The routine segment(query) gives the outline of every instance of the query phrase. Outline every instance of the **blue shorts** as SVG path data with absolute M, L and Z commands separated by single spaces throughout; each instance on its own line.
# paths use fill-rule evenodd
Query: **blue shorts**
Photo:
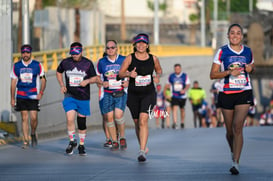
M 103 111 L 103 97 L 100 101 L 99 99 L 99 106 L 101 114 L 103 115 L 102 109 Z
M 90 100 L 80 100 L 70 97 L 66 97 L 66 99 L 65 97 L 63 101 L 62 104 L 63 102 L 63 107 L 66 113 L 67 112 L 71 110 L 74 110 L 80 114 L 85 116 L 89 116 L 91 115 L 90 108 Z
M 102 114 L 105 114 L 109 112 L 114 111 L 115 108 L 118 108 L 122 110 L 123 111 L 125 110 L 126 106 L 127 98 L 127 94 L 122 95 L 124 96 L 118 97 L 113 97 L 110 93 L 104 92 L 104 96 L 102 100 L 102 110 L 101 108 Z

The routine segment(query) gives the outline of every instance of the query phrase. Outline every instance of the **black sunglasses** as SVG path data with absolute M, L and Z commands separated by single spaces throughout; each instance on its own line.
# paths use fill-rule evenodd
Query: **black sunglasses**
M 109 49 L 113 49 L 117 48 L 113 46 L 111 47 L 106 47 L 107 51 Z

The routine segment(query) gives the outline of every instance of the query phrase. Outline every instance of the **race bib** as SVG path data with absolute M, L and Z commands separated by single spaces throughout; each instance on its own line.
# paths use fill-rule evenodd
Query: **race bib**
M 109 89 L 121 89 L 122 82 L 120 79 L 119 81 L 112 79 L 110 79 L 109 82 Z
M 229 83 L 230 88 L 244 88 L 244 87 L 247 83 L 246 77 L 245 74 L 241 74 L 237 76 L 234 76 L 230 75 L 229 81 L 230 85 Z
M 24 83 L 32 83 L 33 75 L 32 73 L 21 73 L 20 76 L 21 81 Z
M 157 98 L 157 105 L 158 107 L 162 107 L 163 106 L 163 102 L 162 98 Z
M 137 76 L 135 79 L 135 86 L 146 86 L 150 84 L 151 84 L 151 75 L 148 75 L 144 76 Z
M 83 81 L 83 77 L 79 76 L 77 76 L 71 75 L 69 78 L 69 85 L 72 87 L 76 87 L 81 85 L 79 84 Z
M 174 91 L 178 92 L 182 90 L 183 88 L 183 84 L 179 82 L 175 82 L 174 85 Z

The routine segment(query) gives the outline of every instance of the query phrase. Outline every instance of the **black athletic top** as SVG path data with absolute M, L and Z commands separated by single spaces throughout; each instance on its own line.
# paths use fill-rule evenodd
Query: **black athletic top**
M 96 71 L 95 71 L 93 63 L 88 59 L 84 57 L 82 57 L 80 61 L 74 61 L 72 57 L 65 58 L 67 59 L 62 60 L 57 69 L 57 72 L 61 73 L 65 73 L 65 80 L 66 84 L 67 92 L 64 97 L 72 97 L 79 100 L 90 100 L 90 84 L 87 84 L 84 88 L 79 85 L 81 81 L 88 79 L 92 77 L 96 76 Z
M 155 91 L 155 87 L 153 81 L 154 64 L 153 55 L 149 54 L 149 58 L 146 60 L 138 60 L 135 55 L 135 53 L 132 53 L 131 56 L 132 56 L 132 60 L 131 63 L 128 68 L 128 71 L 132 71 L 136 66 L 136 71 L 138 76 L 135 78 L 131 78 L 130 76 L 129 82 L 128 93 L 143 94 L 147 94 L 151 92 Z

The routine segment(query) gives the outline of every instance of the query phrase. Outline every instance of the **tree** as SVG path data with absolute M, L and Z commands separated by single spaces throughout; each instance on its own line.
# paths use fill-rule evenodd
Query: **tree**
M 230 12 L 228 13 L 233 13 L 237 12 L 242 13 L 248 13 L 249 11 L 249 0 L 230 0 L 228 1 L 230 1 Z M 228 19 L 227 14 L 227 2 L 228 0 L 224 0 L 218 0 L 218 20 L 226 20 Z M 213 15 L 213 14 L 214 0 L 207 0 L 209 1 L 208 6 L 209 11 L 210 9 L 210 13 L 209 14 Z M 257 0 L 253 0 L 253 9 L 256 9 L 256 6 Z
M 159 11 L 165 11 L 167 9 L 167 5 L 165 1 L 163 3 L 159 3 L 159 9 L 158 7 Z M 154 11 L 154 1 L 148 0 L 147 1 L 147 5 L 150 10 Z
M 79 41 L 80 39 L 80 15 L 79 10 L 82 9 L 91 9 L 95 7 L 96 7 L 97 0 L 43 0 L 43 8 L 47 7 L 48 6 L 57 6 L 65 8 L 71 8 L 75 9 L 75 26 L 74 37 L 74 41 Z M 38 0 L 40 1 L 42 0 Z
M 34 50 L 35 50 L 39 51 L 40 49 L 40 42 L 41 32 L 41 28 L 39 27 L 35 27 L 34 30 Z M 35 1 L 35 5 L 34 9 L 37 10 L 41 10 L 43 8 L 42 5 L 42 0 L 37 0 Z
M 195 45 L 196 43 L 196 27 L 199 22 L 198 20 L 200 19 L 200 11 L 199 9 L 198 13 L 193 13 L 189 15 L 189 20 L 191 21 L 190 28 L 190 32 L 189 41 L 190 45 Z

